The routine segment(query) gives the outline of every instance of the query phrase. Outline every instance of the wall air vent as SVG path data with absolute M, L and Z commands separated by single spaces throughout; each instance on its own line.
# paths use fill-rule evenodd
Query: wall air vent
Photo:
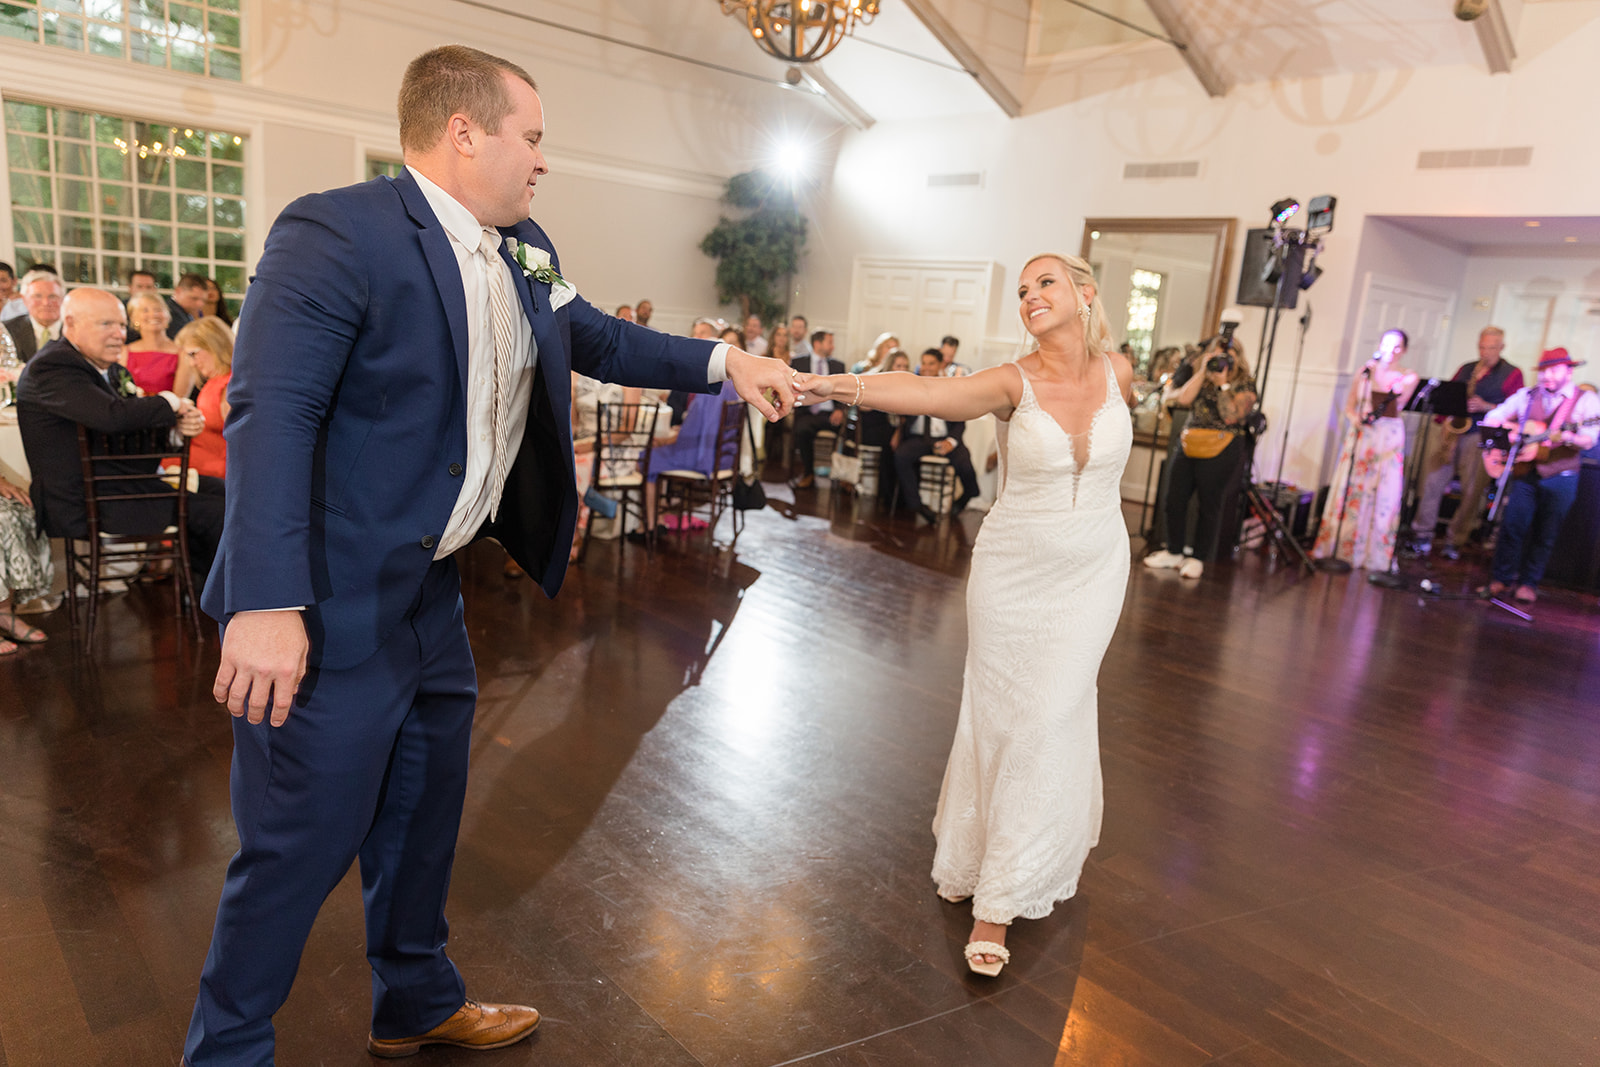
M 1531 146 L 1514 147 L 1423 151 L 1419 153 L 1417 169 L 1447 169 L 1513 167 L 1527 166 L 1531 164 L 1533 150 Z
M 932 174 L 928 175 L 927 184 L 930 188 L 968 187 L 979 187 L 983 185 L 983 172 L 965 172 L 960 173 Z
M 1153 162 L 1130 162 L 1125 164 L 1123 176 L 1125 180 L 1142 180 L 1198 177 L 1200 170 L 1200 161 L 1187 161 Z

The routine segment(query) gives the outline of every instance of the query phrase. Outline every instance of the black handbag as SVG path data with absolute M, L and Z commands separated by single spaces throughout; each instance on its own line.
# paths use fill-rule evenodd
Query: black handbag
M 740 474 L 736 472 L 731 494 L 733 507 L 739 511 L 760 510 L 766 506 L 767 498 L 758 475 L 747 480 Z M 757 459 L 753 431 L 746 416 L 745 423 L 745 431 L 750 443 L 753 470 L 757 465 Z

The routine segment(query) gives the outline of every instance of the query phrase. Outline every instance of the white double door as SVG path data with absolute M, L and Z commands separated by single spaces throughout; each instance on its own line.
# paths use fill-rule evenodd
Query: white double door
M 937 346 L 945 335 L 961 339 L 960 361 L 975 366 L 987 363 L 982 356 L 991 320 L 991 302 L 997 289 L 998 265 L 990 261 L 943 260 L 878 257 L 858 257 L 854 263 L 848 336 L 841 356 L 847 364 L 861 358 L 880 333 L 892 331 L 915 362 L 921 350 Z

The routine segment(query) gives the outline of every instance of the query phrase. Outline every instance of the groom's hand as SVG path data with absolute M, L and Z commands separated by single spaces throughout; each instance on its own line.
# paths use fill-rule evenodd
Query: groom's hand
M 292 700 L 307 669 L 308 642 L 301 611 L 283 610 L 236 613 L 226 628 L 213 694 L 217 701 L 226 703 L 233 717 L 245 716 L 252 725 L 261 723 L 271 701 L 271 726 L 281 726 L 287 720 Z
M 787 415 L 793 408 L 795 396 L 790 368 L 778 359 L 756 356 L 735 347 L 729 347 L 726 360 L 726 373 L 740 397 L 757 408 L 769 422 L 775 422 Z

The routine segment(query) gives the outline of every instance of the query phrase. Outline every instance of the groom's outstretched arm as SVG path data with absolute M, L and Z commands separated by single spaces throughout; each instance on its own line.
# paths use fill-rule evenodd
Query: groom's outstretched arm
M 366 265 L 351 222 L 323 195 L 300 198 L 284 210 L 273 227 L 240 318 L 229 397 L 232 407 L 225 432 L 229 453 L 223 563 L 225 634 L 214 694 L 235 715 L 260 723 L 270 702 L 272 724 L 281 726 L 306 667 L 308 644 L 300 612 L 276 610 L 306 607 L 318 600 L 311 565 L 311 507 L 313 459 L 318 435 L 364 317 L 367 299 Z
M 715 392 L 723 380 L 731 380 L 742 399 L 752 404 L 769 420 L 780 419 L 792 409 L 794 397 L 789 370 L 781 361 L 755 356 L 733 346 L 707 340 L 683 338 L 653 330 L 605 314 L 577 296 L 567 304 L 572 340 L 573 370 L 600 380 L 647 388 L 664 388 L 706 393 Z

